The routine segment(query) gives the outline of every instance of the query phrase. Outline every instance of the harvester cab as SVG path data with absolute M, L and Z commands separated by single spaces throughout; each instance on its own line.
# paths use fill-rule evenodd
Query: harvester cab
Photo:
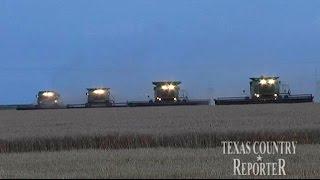
M 279 81 L 279 77 L 268 77 L 262 76 L 258 78 L 249 78 L 251 79 L 250 86 L 250 91 L 251 99 L 258 100 L 275 100 L 279 98 L 280 98 L 280 86 L 281 82 Z
M 37 97 L 37 103 L 38 107 L 44 108 L 46 107 L 50 108 L 51 107 L 59 107 L 61 104 L 60 96 L 57 92 L 53 91 L 39 91 L 36 97 Z
M 87 88 L 87 94 L 86 92 L 87 98 L 87 100 L 86 107 L 101 106 L 112 106 L 113 102 L 110 97 L 110 88 Z
M 154 88 L 154 102 L 159 103 L 173 103 L 178 102 L 181 100 L 179 96 L 180 89 L 179 85 L 182 83 L 179 81 L 162 81 L 160 82 L 153 82 Z

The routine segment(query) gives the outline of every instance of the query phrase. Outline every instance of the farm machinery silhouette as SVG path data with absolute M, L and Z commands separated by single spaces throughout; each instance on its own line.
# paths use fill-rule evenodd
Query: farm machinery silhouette
M 148 101 L 130 101 L 122 103 L 116 103 L 112 95 L 111 95 L 110 88 L 101 87 L 97 88 L 87 88 L 87 102 L 84 104 L 70 104 L 64 105 L 59 94 L 54 91 L 40 91 L 37 95 L 37 104 L 25 105 L 17 105 L 16 110 L 56 109 L 83 108 L 100 108 L 123 107 L 155 106 L 168 106 L 191 105 L 210 105 L 210 99 L 189 99 L 187 95 L 181 92 L 180 86 L 181 82 L 179 81 L 157 81 L 152 83 L 153 85 L 154 95 L 153 99 L 149 99 Z M 293 95 L 289 90 L 285 92 L 281 92 L 281 82 L 278 77 L 274 76 L 260 76 L 262 77 L 250 78 L 250 96 L 242 97 L 222 97 L 214 99 L 215 105 L 228 105 L 251 104 L 280 103 L 302 103 L 313 102 L 314 97 L 310 94 L 299 94 Z M 10 106 L 11 110 L 12 106 Z
M 186 105 L 209 105 L 210 101 L 211 100 L 195 100 L 189 99 L 186 95 L 180 96 L 180 86 L 181 82 L 179 81 L 159 81 L 157 82 L 153 82 L 154 88 L 154 100 L 144 101 L 128 102 L 128 106 L 132 107 L 143 106 L 167 106 Z
M 136 101 L 121 103 L 116 103 L 110 92 L 110 88 L 101 87 L 99 88 L 87 88 L 87 92 L 86 94 L 87 98 L 87 102 L 84 104 L 73 104 L 63 105 L 60 96 L 57 92 L 53 91 L 40 91 L 37 96 L 37 105 L 18 105 L 16 109 L 19 110 L 25 110 L 48 109 L 59 109 L 82 108 L 97 108 L 120 107 L 126 107 L 149 106 L 160 106 L 195 105 L 209 105 L 210 100 L 189 100 L 187 96 L 180 96 L 180 81 L 162 81 L 160 82 L 153 82 L 154 88 L 154 99 L 147 101 Z
M 244 97 L 228 97 L 218 98 L 214 100 L 216 105 L 227 105 L 250 104 L 254 104 L 277 103 L 300 103 L 313 102 L 313 98 L 314 98 L 312 94 L 299 94 L 293 95 L 289 89 L 285 92 L 281 92 L 281 82 L 278 77 L 273 76 L 267 77 L 269 76 L 262 76 L 255 78 L 251 78 L 250 85 L 250 96 Z

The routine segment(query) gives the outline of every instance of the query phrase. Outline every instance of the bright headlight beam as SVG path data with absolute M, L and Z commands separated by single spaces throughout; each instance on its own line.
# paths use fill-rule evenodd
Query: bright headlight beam
M 273 79 L 269 79 L 268 82 L 268 84 L 272 84 L 271 85 L 275 83 L 275 80 Z
M 171 84 L 168 86 L 169 91 L 170 90 L 174 90 L 175 88 L 175 86 Z
M 174 90 L 175 88 L 176 87 L 172 84 L 168 84 L 170 85 L 165 85 L 161 86 L 161 89 L 164 90 Z
M 50 92 L 44 92 L 42 95 L 46 97 L 53 97 L 55 94 L 56 93 Z
M 260 82 L 261 85 L 263 85 L 267 84 L 267 80 L 263 79 L 261 79 Z
M 106 91 L 102 89 L 96 89 L 98 90 L 94 90 L 93 93 L 99 95 L 105 94 Z
M 167 90 L 168 88 L 168 86 L 166 85 L 164 85 L 160 87 L 164 90 Z

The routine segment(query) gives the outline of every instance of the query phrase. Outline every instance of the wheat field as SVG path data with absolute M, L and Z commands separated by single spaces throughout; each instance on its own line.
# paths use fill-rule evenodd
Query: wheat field
M 114 148 L 118 149 L 125 148 L 154 147 L 198 147 L 206 148 L 219 146 L 222 140 L 254 141 L 259 140 L 295 140 L 301 144 L 320 143 L 320 120 L 320 104 L 306 103 L 308 104 L 278 104 L 231 106 L 191 106 L 157 107 L 115 108 L 77 109 L 43 110 L 24 111 L 8 110 L 0 111 L 0 152 L 19 152 L 97 148 L 102 149 Z
M 108 150 L 79 150 L 56 152 L 22 153 L 0 154 L 0 178 L 244 178 L 232 175 L 232 160 L 234 156 L 230 156 L 222 155 L 222 148 L 203 148 L 199 149 L 181 148 L 154 148 L 132 149 Z M 287 176 L 266 176 L 270 178 L 320 178 L 320 145 L 299 145 L 297 148 L 297 154 L 289 157 L 285 157 L 287 166 L 286 170 Z M 246 156 L 242 155 L 243 160 L 254 160 L 254 156 Z M 265 161 L 275 158 L 273 157 L 264 156 Z
M 296 156 L 289 158 L 288 163 L 292 165 L 288 170 L 288 177 L 295 178 L 319 178 L 320 110 L 320 104 L 308 103 L 304 104 L 278 104 L 219 106 L 190 106 L 156 107 L 114 108 L 70 109 L 20 111 L 12 110 L 0 110 L 0 178 L 110 178 L 225 178 L 230 177 L 229 167 L 227 163 L 233 156 L 227 157 L 221 154 L 221 141 L 228 140 L 240 141 L 273 140 L 279 141 L 283 140 L 298 141 L 300 149 Z
M 195 133 L 230 132 L 243 131 L 247 132 L 260 131 L 273 131 L 320 130 L 320 104 L 305 103 L 307 104 L 277 104 L 226 106 L 186 106 L 162 107 L 113 108 L 81 109 L 45 110 L 22 111 L 10 110 L 0 111 L 0 135 L 1 139 L 16 139 L 28 137 L 54 137 L 99 135 L 116 134 L 133 134 L 173 135 L 177 134 L 197 132 Z

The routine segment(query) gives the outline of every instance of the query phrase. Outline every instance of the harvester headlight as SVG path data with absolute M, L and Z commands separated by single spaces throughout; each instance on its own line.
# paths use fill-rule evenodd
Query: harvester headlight
M 267 80 L 263 79 L 261 79 L 260 82 L 261 85 L 263 85 L 267 84 Z
M 94 90 L 93 93 L 97 95 L 100 95 L 105 94 L 106 91 L 102 89 L 96 89 L 98 90 Z
M 164 90 L 167 90 L 168 88 L 168 86 L 167 85 L 163 85 L 161 88 Z
M 272 84 L 271 85 L 275 84 L 275 80 L 273 79 L 269 79 L 268 82 L 268 84 Z
M 169 85 L 168 86 L 169 91 L 170 90 L 174 90 L 175 88 L 175 86 L 171 84 Z
M 174 90 L 175 88 L 175 86 L 171 84 L 169 85 L 165 85 L 161 86 L 161 89 L 164 90 Z
M 255 94 L 255 95 L 258 99 L 260 96 L 260 94 Z
M 56 93 L 50 92 L 44 92 L 42 95 L 46 97 L 53 97 L 55 94 Z

